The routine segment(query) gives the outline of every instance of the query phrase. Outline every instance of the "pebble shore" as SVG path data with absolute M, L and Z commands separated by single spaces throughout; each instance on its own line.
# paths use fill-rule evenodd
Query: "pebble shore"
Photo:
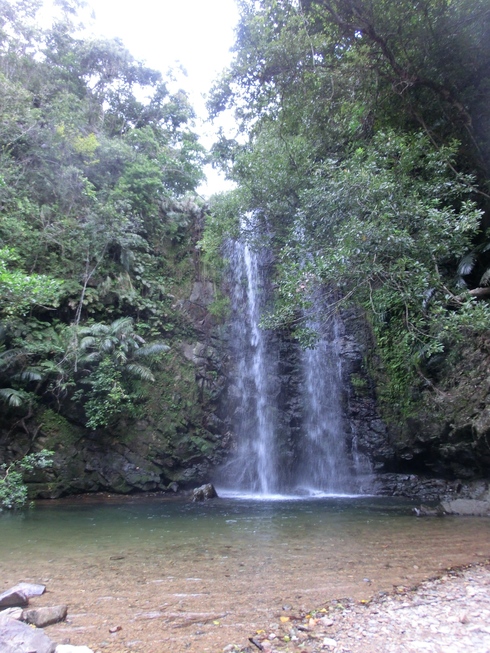
M 223 649 L 223 653 L 256 653 L 260 650 L 269 653 L 490 653 L 490 567 L 488 563 L 457 570 L 449 570 L 441 577 L 424 582 L 415 588 L 397 586 L 391 594 L 382 593 L 365 602 L 356 602 L 346 599 L 331 602 L 308 614 L 294 615 L 286 605 L 277 621 L 251 635 L 246 646 L 229 645 Z

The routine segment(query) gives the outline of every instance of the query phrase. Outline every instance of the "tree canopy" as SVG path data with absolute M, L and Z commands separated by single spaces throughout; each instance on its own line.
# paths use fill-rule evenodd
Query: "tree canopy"
M 40 399 L 54 403 L 76 395 L 85 408 L 88 427 L 105 426 L 113 416 L 132 406 L 141 390 L 137 382 L 152 380 L 152 372 L 137 358 L 146 351 L 155 356 L 167 348 L 160 341 L 177 328 L 172 309 L 172 268 L 163 254 L 165 243 L 181 243 L 199 210 L 189 197 L 203 178 L 204 150 L 192 128 L 193 112 L 185 91 L 171 92 L 161 73 L 134 59 L 120 41 L 84 37 L 77 22 L 77 1 L 60 3 L 62 14 L 47 30 L 37 26 L 38 0 L 0 0 L 0 342 L 0 394 L 13 410 L 23 410 Z M 112 350 L 102 343 L 114 339 Z
M 230 218 L 230 205 L 243 215 L 254 211 L 266 225 L 276 250 L 276 308 L 264 323 L 289 328 L 305 339 L 303 311 L 309 300 L 308 288 L 317 283 L 333 292 L 324 319 L 350 301 L 364 310 L 373 327 L 379 349 L 391 380 L 390 398 L 401 405 L 437 355 L 448 352 L 462 339 L 488 330 L 489 316 L 487 294 L 490 145 L 490 10 L 487 2 L 476 0 L 423 0 L 419 2 L 378 0 L 242 0 L 234 60 L 215 85 L 209 103 L 211 115 L 232 107 L 244 136 L 236 141 L 223 138 L 214 147 L 215 165 L 222 166 L 239 185 L 231 200 L 219 199 L 205 239 L 212 249 L 223 224 L 236 225 Z

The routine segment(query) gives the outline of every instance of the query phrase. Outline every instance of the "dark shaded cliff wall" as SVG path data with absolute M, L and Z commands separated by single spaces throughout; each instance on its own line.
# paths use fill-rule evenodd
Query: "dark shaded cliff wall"
M 408 414 L 403 414 L 386 397 L 387 377 L 377 353 L 373 337 L 362 315 L 353 311 L 343 316 L 346 332 L 342 356 L 345 361 L 345 384 L 348 395 L 348 411 L 351 424 L 360 450 L 371 461 L 375 475 L 373 487 L 376 492 L 433 499 L 452 493 L 471 493 L 470 487 L 488 483 L 490 475 L 490 340 L 486 338 L 470 341 L 445 354 L 434 367 L 422 375 L 418 386 L 411 389 L 411 402 Z

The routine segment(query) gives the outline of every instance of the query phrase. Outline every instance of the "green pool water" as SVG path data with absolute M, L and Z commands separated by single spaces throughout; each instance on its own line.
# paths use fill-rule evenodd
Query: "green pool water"
M 68 632 L 72 643 L 86 643 L 97 649 L 107 638 L 105 625 L 121 619 L 126 624 L 117 636 L 129 650 L 157 652 L 163 628 L 176 643 L 176 650 L 213 651 L 216 637 L 214 622 L 219 622 L 219 636 L 225 639 L 276 618 L 283 605 L 308 610 L 335 598 L 349 596 L 359 599 L 400 585 L 409 586 L 448 567 L 490 558 L 490 520 L 481 518 L 415 518 L 410 502 L 372 497 L 261 500 L 250 498 L 224 498 L 201 504 L 178 498 L 137 496 L 133 497 L 90 497 L 39 503 L 34 510 L 0 516 L 0 577 L 3 589 L 23 579 L 47 584 L 51 602 L 67 602 L 76 616 L 71 624 L 51 628 L 60 637 Z

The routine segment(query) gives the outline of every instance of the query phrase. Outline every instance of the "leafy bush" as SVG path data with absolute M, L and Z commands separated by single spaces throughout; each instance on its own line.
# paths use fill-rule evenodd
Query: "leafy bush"
M 9 465 L 3 464 L 0 465 L 0 509 L 18 509 L 24 506 L 27 500 L 27 488 L 24 482 L 24 475 L 37 469 L 43 469 L 52 465 L 52 460 L 53 452 L 47 450 L 43 450 L 37 453 L 29 454 L 18 460 L 13 462 Z

